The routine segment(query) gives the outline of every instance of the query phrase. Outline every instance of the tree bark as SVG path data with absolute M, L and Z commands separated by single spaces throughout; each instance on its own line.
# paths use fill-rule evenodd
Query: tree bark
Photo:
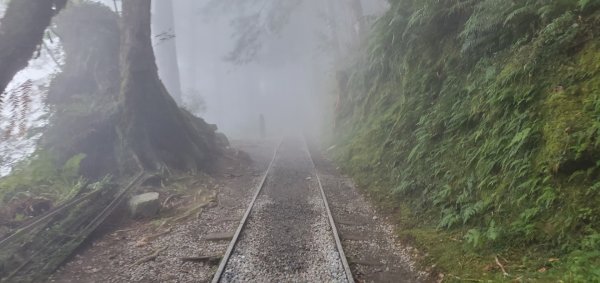
M 67 0 L 16 0 L 10 2 L 4 16 L 0 22 L 0 101 L 7 86 L 16 74 L 21 70 L 27 66 L 29 61 L 43 39 L 45 29 L 48 27 L 53 16 L 65 6 Z
M 158 34 L 164 35 L 155 40 L 155 46 L 159 75 L 171 95 L 179 105 L 182 101 L 182 96 L 177 51 L 175 38 L 171 37 L 175 32 L 174 23 L 173 4 L 171 0 L 160 0 L 154 2 L 154 14 L 152 19 L 155 36 Z
M 127 0 L 122 3 L 121 76 L 121 112 L 119 132 L 124 148 L 133 152 L 139 164 L 146 170 L 158 170 L 165 167 L 173 169 L 193 171 L 206 168 L 217 147 L 214 144 L 214 129 L 201 120 L 181 111 L 169 94 L 159 78 L 151 41 L 151 0 Z

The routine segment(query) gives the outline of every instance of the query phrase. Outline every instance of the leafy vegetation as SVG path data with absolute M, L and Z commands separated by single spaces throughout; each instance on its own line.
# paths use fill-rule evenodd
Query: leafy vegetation
M 76 195 L 72 194 L 72 199 L 58 207 L 52 212 L 36 219 L 28 225 L 22 226 L 7 237 L 3 237 L 0 243 L 0 277 L 3 281 L 12 282 L 38 282 L 43 281 L 65 261 L 90 235 L 106 218 L 114 205 L 115 195 L 121 191 L 118 186 L 110 182 L 110 178 L 105 178 L 95 183 L 80 185 Z M 78 158 L 74 158 L 69 167 L 75 163 Z
M 67 161 L 62 168 L 56 167 L 56 163 L 50 154 L 44 151 L 40 151 L 36 156 L 29 161 L 24 163 L 20 168 L 15 168 L 15 172 L 9 175 L 4 178 L 0 179 L 0 187 L 6 190 L 16 190 L 25 186 L 33 186 L 44 187 L 51 184 L 60 184 L 56 189 L 57 192 L 62 187 L 70 187 L 77 183 L 79 178 L 79 163 L 85 158 L 85 154 L 79 154 L 74 156 Z M 41 189 L 40 193 L 51 193 L 56 190 Z M 56 193 L 55 195 L 62 195 L 62 193 Z
M 28 216 L 37 216 L 45 211 L 33 209 L 30 206 L 34 206 L 42 200 L 49 205 L 66 201 L 76 196 L 87 184 L 86 180 L 80 177 L 79 170 L 81 161 L 85 158 L 85 154 L 79 154 L 72 157 L 62 166 L 56 166 L 56 160 L 52 155 L 45 151 L 39 151 L 34 157 L 24 162 L 9 175 L 0 179 L 0 204 L 3 208 L 0 212 L 0 223 L 8 221 L 14 221 L 18 222 Z M 25 211 L 31 215 L 24 215 Z M 50 208 L 49 206 L 42 210 L 46 210 Z
M 484 261 L 498 254 L 507 257 L 509 272 L 515 271 L 523 276 L 580 280 L 600 277 L 600 161 L 600 63 L 600 0 L 563 1 L 530 0 L 526 1 L 479 0 L 427 1 L 392 0 L 390 11 L 377 22 L 365 57 L 351 71 L 346 94 L 342 98 L 337 118 L 338 147 L 335 154 L 338 162 L 375 196 L 401 211 L 402 233 L 425 245 L 439 245 L 439 239 L 456 239 L 445 246 L 447 254 L 451 247 L 464 251 L 463 258 L 474 256 Z M 475 263 L 470 271 L 456 266 L 461 262 L 455 258 L 440 265 L 455 276 L 484 276 L 485 270 Z M 431 247 L 433 257 L 445 257 L 439 247 Z

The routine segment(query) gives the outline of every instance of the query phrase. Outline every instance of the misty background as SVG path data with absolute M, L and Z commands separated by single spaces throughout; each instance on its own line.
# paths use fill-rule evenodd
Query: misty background
M 260 138 L 259 117 L 264 115 L 267 136 L 274 137 L 289 131 L 294 132 L 303 131 L 316 137 L 329 129 L 336 99 L 335 71 L 350 65 L 349 58 L 356 57 L 366 30 L 360 31 L 359 18 L 366 27 L 389 8 L 386 0 L 330 0 L 326 1 L 296 0 L 283 1 L 273 0 L 155 0 L 153 4 L 153 44 L 161 78 L 178 104 L 212 124 L 216 124 L 221 132 L 234 139 Z M 64 59 L 59 37 L 49 30 L 37 57 L 32 58 L 28 67 L 19 72 L 7 88 L 5 101 L 0 105 L 0 175 L 7 175 L 14 166 L 35 152 L 36 145 L 52 113 L 52 107 L 45 102 L 46 91 L 52 78 L 59 72 Z M 120 12 L 120 0 L 92 0 L 109 7 Z M 0 16 L 2 16 L 7 3 L 0 0 Z M 20 95 L 24 87 L 31 95 Z M 357 3 L 360 3 L 361 16 L 357 15 Z M 31 101 L 21 101 L 24 96 Z
M 333 92 L 334 58 L 331 44 L 332 20 L 336 21 L 338 35 L 345 52 L 349 52 L 353 47 L 354 30 L 350 0 L 336 0 L 335 11 L 329 11 L 327 1 L 292 0 L 288 1 L 267 0 L 263 1 L 228 1 L 200 0 L 174 0 L 174 39 L 177 49 L 184 105 L 197 105 L 197 101 L 204 101 L 204 107 L 191 110 L 217 126 L 228 135 L 237 138 L 258 136 L 259 115 L 264 114 L 268 135 L 277 135 L 286 129 L 295 128 L 314 132 L 319 130 L 326 119 L 325 114 L 331 106 L 331 93 Z M 257 32 L 259 49 L 244 62 L 233 61 L 229 58 L 240 38 L 251 32 Z M 371 1 L 362 1 L 366 18 L 383 13 L 387 6 L 386 1 Z M 256 27 L 245 29 L 236 26 L 238 20 L 260 13 L 260 20 L 248 23 Z M 273 27 L 269 24 L 278 17 L 283 17 Z M 160 70 L 161 67 L 160 52 L 156 52 Z M 154 30 L 155 35 L 166 31 Z

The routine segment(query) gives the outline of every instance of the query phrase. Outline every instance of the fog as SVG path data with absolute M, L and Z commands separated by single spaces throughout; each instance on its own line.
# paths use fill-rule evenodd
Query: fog
M 327 1 L 307 1 L 291 0 L 284 3 L 275 0 L 259 1 L 247 1 L 233 0 L 225 1 L 205 0 L 199 1 L 182 0 L 174 2 L 174 39 L 177 47 L 178 63 L 181 75 L 180 79 L 184 105 L 191 105 L 200 100 L 204 101 L 204 108 L 190 109 L 217 126 L 230 137 L 240 138 L 259 137 L 259 115 L 264 115 L 268 136 L 276 136 L 285 131 L 308 131 L 315 134 L 323 130 L 329 122 L 326 114 L 333 106 L 335 91 L 333 87 L 333 76 L 335 72 L 335 56 L 332 44 L 333 27 L 347 53 L 358 43 L 353 42 L 356 32 L 349 0 L 334 0 L 335 11 L 328 10 Z M 385 1 L 362 1 L 366 18 L 385 10 Z M 165 31 L 153 30 L 156 35 Z M 162 60 L 158 57 L 160 70 Z
M 263 116 L 267 137 L 277 137 L 286 132 L 302 132 L 317 136 L 329 130 L 336 100 L 336 70 L 347 68 L 366 40 L 360 37 L 368 30 L 361 30 L 361 25 L 368 27 L 373 20 L 387 9 L 387 0 L 333 0 L 323 1 L 301 0 L 171 0 L 154 0 L 152 10 L 152 28 L 153 46 L 161 79 L 179 105 L 212 124 L 216 124 L 219 130 L 234 139 L 257 138 L 261 137 L 260 122 Z M 59 64 L 64 64 L 64 54 L 59 37 L 49 29 L 37 56 L 30 60 L 29 66 L 19 72 L 6 88 L 6 101 L 11 101 L 11 97 L 23 97 L 18 90 L 25 82 L 32 82 L 31 103 L 26 105 L 17 101 L 0 104 L 0 133 L 4 138 L 0 144 L 0 176 L 9 173 L 12 167 L 35 152 L 38 142 L 52 112 L 45 98 L 50 81 L 60 72 Z M 121 13 L 121 2 L 117 0 L 90 0 L 102 4 Z M 0 16 L 4 11 L 7 2 L 0 2 Z

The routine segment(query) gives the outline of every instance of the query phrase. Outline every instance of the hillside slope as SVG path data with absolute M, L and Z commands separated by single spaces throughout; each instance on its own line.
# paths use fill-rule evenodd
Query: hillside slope
M 384 205 L 396 209 L 404 238 L 416 241 L 431 253 L 431 261 L 455 278 L 463 276 L 502 278 L 500 265 L 506 267 L 511 278 L 561 278 L 573 280 L 600 278 L 600 97 L 600 0 L 525 1 L 471 0 L 436 1 L 391 0 L 391 9 L 377 23 L 364 56 L 348 72 L 348 83 L 338 105 L 335 158 L 342 168 L 355 177 L 359 184 Z

